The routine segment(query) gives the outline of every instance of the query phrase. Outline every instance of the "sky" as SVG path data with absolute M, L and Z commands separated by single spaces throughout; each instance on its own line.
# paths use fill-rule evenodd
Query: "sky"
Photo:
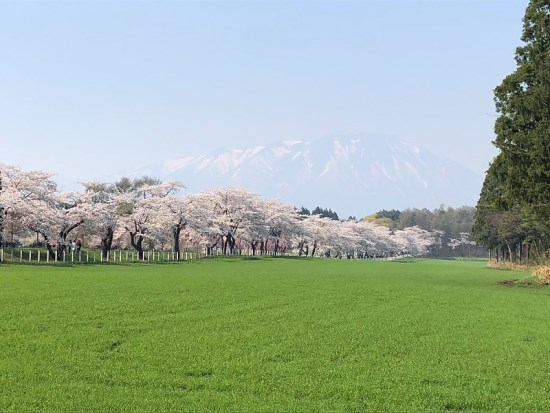
M 498 0 L 230 1 L 0 1 L 0 163 L 56 172 L 62 188 L 73 182 L 123 175 L 125 171 L 168 159 L 199 155 L 223 148 L 244 148 L 286 140 L 309 140 L 337 134 L 391 135 L 452 159 L 482 175 L 497 152 L 492 145 L 495 116 L 493 89 L 515 68 L 514 51 L 520 44 L 522 19 L 528 0 Z

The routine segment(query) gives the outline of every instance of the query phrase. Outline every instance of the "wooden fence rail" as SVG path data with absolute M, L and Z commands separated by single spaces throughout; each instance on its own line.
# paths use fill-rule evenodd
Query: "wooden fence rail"
M 56 250 L 51 257 L 47 250 L 28 248 L 9 249 L 5 248 L 0 250 L 0 262 L 54 263 L 77 263 L 110 262 L 160 262 L 183 261 L 198 259 L 206 255 L 195 252 L 186 252 L 148 251 L 144 251 L 142 260 L 136 251 L 120 250 L 113 250 L 108 252 L 105 258 L 100 251 L 94 250 L 85 250 L 65 252 L 58 254 Z

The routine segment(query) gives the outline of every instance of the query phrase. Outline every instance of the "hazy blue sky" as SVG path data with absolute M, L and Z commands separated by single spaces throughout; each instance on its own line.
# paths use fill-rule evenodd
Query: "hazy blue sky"
M 482 174 L 495 153 L 491 145 L 495 117 L 492 90 L 515 68 L 514 51 L 520 43 L 522 17 L 528 0 L 260 1 L 231 2 L 167 1 L 36 1 L 0 1 L 0 161 L 32 169 L 44 169 L 59 172 L 61 182 L 71 175 L 77 180 L 114 174 L 156 161 L 208 152 L 221 147 L 242 147 L 288 139 L 308 140 L 339 133 L 389 134 L 418 145 L 428 146 Z

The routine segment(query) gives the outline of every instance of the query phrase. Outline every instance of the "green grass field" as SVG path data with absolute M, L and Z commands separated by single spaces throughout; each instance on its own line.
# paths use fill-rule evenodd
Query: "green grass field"
M 486 269 L 483 262 L 436 261 L 376 262 L 281 259 L 203 260 L 184 264 L 59 266 L 0 265 L 0 411 L 285 411 L 550 411 L 550 288 L 500 287 L 498 280 L 527 277 L 525 273 Z

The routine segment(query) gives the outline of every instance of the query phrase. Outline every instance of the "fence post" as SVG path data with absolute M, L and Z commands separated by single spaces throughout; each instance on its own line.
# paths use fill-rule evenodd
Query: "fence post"
M 41 260 L 41 252 L 42 251 L 38 250 L 38 262 L 42 261 Z

